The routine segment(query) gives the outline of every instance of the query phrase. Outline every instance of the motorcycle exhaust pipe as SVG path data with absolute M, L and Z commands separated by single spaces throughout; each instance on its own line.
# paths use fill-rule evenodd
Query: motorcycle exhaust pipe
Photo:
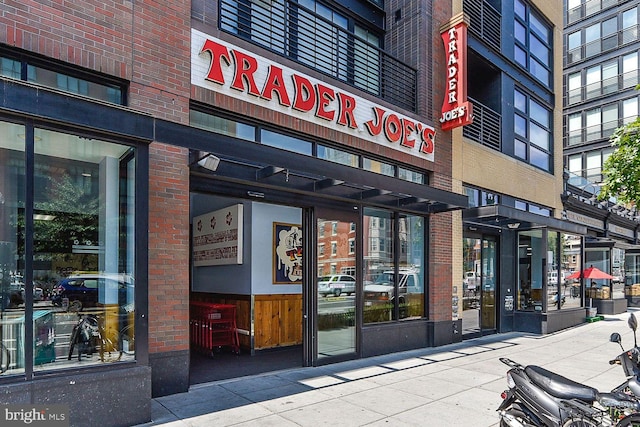
M 504 410 L 500 412 L 501 419 L 505 422 L 505 424 L 511 427 L 524 427 L 526 426 L 519 421 L 518 421 L 516 417 Z

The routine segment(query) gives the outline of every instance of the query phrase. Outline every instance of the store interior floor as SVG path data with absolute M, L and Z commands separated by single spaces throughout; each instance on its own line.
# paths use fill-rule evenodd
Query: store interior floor
M 195 351 L 191 351 L 190 381 L 191 385 L 223 380 L 245 376 L 260 374 L 279 370 L 302 367 L 302 346 L 291 346 L 283 348 L 257 351 L 252 355 L 247 351 L 240 351 L 239 355 L 226 348 L 222 348 L 209 354 L 202 353 Z

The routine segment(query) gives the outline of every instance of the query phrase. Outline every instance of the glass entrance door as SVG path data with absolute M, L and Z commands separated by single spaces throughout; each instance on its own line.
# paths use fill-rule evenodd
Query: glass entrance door
M 462 329 L 464 338 L 469 338 L 489 333 L 494 333 L 496 329 L 496 294 L 497 272 L 497 243 L 495 238 L 491 236 L 483 237 L 468 237 L 463 240 L 463 296 Z
M 356 354 L 356 304 L 359 279 L 357 275 L 357 217 L 355 213 L 323 209 L 316 209 L 317 256 L 316 289 L 317 300 L 316 309 L 316 359 L 320 361 L 341 356 L 347 358 Z

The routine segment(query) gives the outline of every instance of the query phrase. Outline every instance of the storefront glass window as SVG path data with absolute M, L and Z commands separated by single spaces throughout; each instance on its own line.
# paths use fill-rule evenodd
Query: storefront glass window
M 566 299 L 563 293 L 562 280 L 562 272 L 558 265 L 559 257 L 559 245 L 560 233 L 551 231 L 547 232 L 547 310 L 550 311 L 558 310 L 562 306 L 563 306 Z
M 613 247 L 611 252 L 612 266 L 611 275 L 615 278 L 611 280 L 612 288 L 612 297 L 615 299 L 620 299 L 625 298 L 624 288 L 625 282 L 625 249 Z
M 393 254 L 394 238 L 393 218 L 391 212 L 369 208 L 365 208 L 363 220 L 363 277 L 364 299 L 364 323 L 372 323 L 388 321 L 392 320 L 394 311 L 393 301 L 395 266 Z
M 5 375 L 24 372 L 24 354 L 22 337 L 24 333 L 24 263 L 18 260 L 24 260 L 24 229 L 25 171 L 24 167 L 25 153 L 25 130 L 24 126 L 4 122 L 0 122 L 0 183 L 0 372 Z
M 640 284 L 640 254 L 627 252 L 625 256 L 625 280 L 624 278 L 625 285 L 630 286 L 636 284 Z
M 134 359 L 134 257 L 135 251 L 134 228 L 134 187 L 135 161 L 133 148 L 127 146 L 41 129 L 35 129 L 34 145 L 35 161 L 33 221 L 33 267 L 34 289 L 33 317 L 34 337 L 34 371 L 130 360 Z
M 567 277 L 576 272 L 579 272 L 581 267 L 582 237 L 577 235 L 565 234 L 561 234 L 561 265 L 562 269 L 561 273 L 562 277 L 561 279 L 564 289 L 564 303 L 563 308 L 572 308 L 584 306 L 581 296 L 581 284 L 579 279 L 567 279 Z
M 519 261 L 517 306 L 519 310 L 538 311 L 543 311 L 543 262 L 545 247 L 542 235 L 542 230 L 532 230 L 528 231 L 520 232 L 518 236 L 518 257 Z
M 403 319 L 423 317 L 425 312 L 424 303 L 424 276 L 424 218 L 420 216 L 400 215 L 398 227 L 399 247 L 399 277 L 398 286 L 399 318 Z
M 609 248 L 594 248 L 585 248 L 585 264 L 584 268 L 595 267 L 606 273 L 610 273 L 610 267 L 611 263 L 610 256 L 611 252 Z M 589 298 L 596 299 L 611 299 L 611 288 L 609 279 L 585 279 L 587 303 Z

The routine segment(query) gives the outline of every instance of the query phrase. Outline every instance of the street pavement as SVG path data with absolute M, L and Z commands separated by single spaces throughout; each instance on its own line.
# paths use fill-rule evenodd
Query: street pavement
M 611 332 L 620 332 L 625 350 L 634 344 L 633 333 L 627 324 L 629 313 L 636 310 L 631 307 L 627 313 L 616 315 L 605 315 L 603 320 L 585 324 L 559 332 L 542 336 L 523 333 L 513 333 L 493 335 L 435 348 L 427 348 L 317 367 L 298 368 L 192 386 L 188 392 L 152 399 L 152 421 L 143 426 L 278 426 L 347 426 L 447 426 L 486 427 L 499 425 L 497 409 L 501 401 L 500 394 L 506 387 L 506 373 L 509 368 L 498 360 L 505 356 L 522 364 L 535 364 L 574 380 L 607 392 L 625 380 L 621 366 L 608 364 L 622 351 L 618 345 L 608 341 Z

